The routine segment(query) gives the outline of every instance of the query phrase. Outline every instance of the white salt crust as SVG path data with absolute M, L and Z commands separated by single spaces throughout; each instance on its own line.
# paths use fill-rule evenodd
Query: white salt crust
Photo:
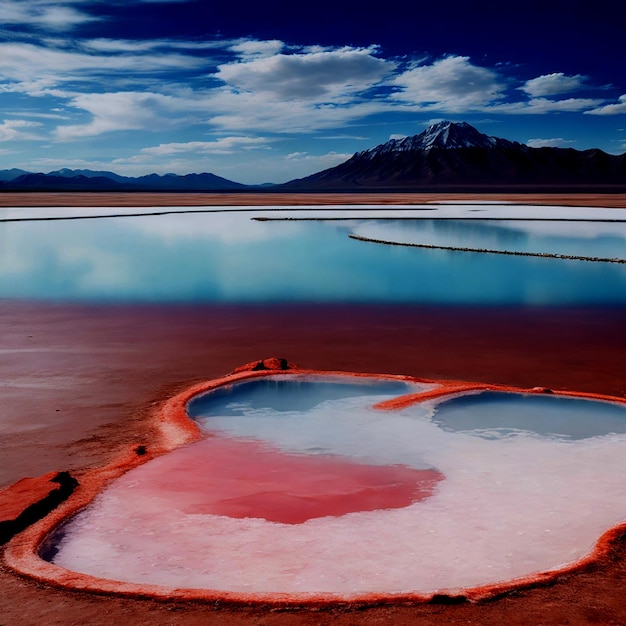
M 404 464 L 417 468 L 434 467 L 445 475 L 432 497 L 402 509 L 382 510 L 313 519 L 297 525 L 182 512 L 187 504 L 185 493 L 164 493 L 150 487 L 150 480 L 187 455 L 202 453 L 203 440 L 146 463 L 118 479 L 68 525 L 54 562 L 58 565 L 101 578 L 178 587 L 243 592 L 425 593 L 486 585 L 560 567 L 585 557 L 602 533 L 623 520 L 626 491 L 626 435 L 610 435 L 571 442 L 521 433 L 510 438 L 490 440 L 464 433 L 444 431 L 431 422 L 426 409 L 414 407 L 400 412 L 378 412 L 366 407 L 377 400 L 370 397 L 325 403 L 303 416 L 267 413 L 246 418 L 227 417 L 210 421 L 224 436 L 245 436 L 265 440 L 287 452 L 316 451 L 351 456 L 361 462 L 377 464 Z

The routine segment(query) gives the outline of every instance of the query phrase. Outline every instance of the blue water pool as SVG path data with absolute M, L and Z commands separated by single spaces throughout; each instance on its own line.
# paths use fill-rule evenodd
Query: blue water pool
M 387 398 L 409 393 L 417 387 L 401 381 L 369 379 L 352 379 L 348 382 L 344 382 L 339 378 L 332 380 L 317 377 L 315 380 L 291 377 L 287 379 L 268 378 L 223 386 L 192 399 L 187 406 L 188 415 L 193 418 L 208 418 L 212 415 L 222 415 L 241 416 L 257 410 L 268 410 L 282 412 L 308 411 L 325 402 L 356 397 L 368 398 L 372 396 Z
M 626 305 L 626 264 L 588 262 L 375 245 L 349 239 L 353 232 L 378 233 L 387 228 L 406 237 L 462 244 L 466 247 L 494 246 L 529 249 L 535 222 L 455 222 L 431 220 L 381 223 L 354 218 L 347 221 L 305 222 L 293 221 L 261 222 L 251 219 L 256 213 L 231 211 L 224 213 L 151 215 L 63 221 L 21 221 L 0 223 L 0 297 L 89 302 L 202 303 L 252 303 L 313 302 L 565 306 L 590 304 Z M 574 233 L 570 222 L 543 222 L 540 251 L 565 251 L 609 257 L 621 253 L 623 225 L 586 222 Z
M 428 401 L 400 410 L 373 409 L 374 403 L 410 392 L 432 390 L 437 384 L 368 379 L 281 374 L 269 380 L 237 381 L 195 397 L 186 407 L 205 433 L 203 438 L 140 465 L 110 483 L 96 499 L 65 525 L 50 557 L 56 565 L 99 578 L 172 587 L 262 595 L 264 601 L 287 594 L 334 594 L 341 599 L 374 593 L 438 593 L 504 582 L 568 566 L 586 557 L 601 534 L 624 520 L 626 454 L 625 407 L 610 402 L 517 393 L 484 393 L 445 400 L 432 411 Z
M 626 405 L 574 397 L 511 393 L 487 391 L 476 394 L 467 394 L 443 401 L 436 406 L 433 417 L 434 422 L 449 431 L 460 431 L 488 438 L 494 438 L 523 433 L 534 433 L 544 436 L 575 440 L 617 433 L 626 433 Z

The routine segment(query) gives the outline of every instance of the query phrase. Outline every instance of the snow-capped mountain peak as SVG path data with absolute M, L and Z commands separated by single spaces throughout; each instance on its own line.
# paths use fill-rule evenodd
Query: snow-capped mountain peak
M 416 137 L 425 150 L 432 147 L 447 148 L 478 147 L 489 147 L 495 144 L 496 140 L 495 138 L 482 134 L 469 124 L 465 122 L 458 123 L 446 121 L 442 121 L 432 125 Z
M 415 136 L 392 139 L 371 149 L 356 153 L 344 163 L 305 178 L 287 183 L 291 187 L 301 189 L 370 190 L 445 190 L 466 188 L 475 191 L 489 189 L 580 189 L 583 184 L 593 189 L 622 189 L 626 187 L 626 155 L 610 155 L 596 149 L 579 151 L 569 148 L 533 148 L 515 141 L 483 134 L 466 122 L 440 121 Z
M 434 148 L 443 149 L 452 149 L 477 147 L 490 148 L 505 140 L 500 139 L 483 134 L 466 122 L 441 121 L 430 126 L 420 134 L 399 139 L 393 139 L 372 149 L 362 152 L 363 156 L 367 155 L 372 157 L 378 154 L 412 151 L 427 151 Z

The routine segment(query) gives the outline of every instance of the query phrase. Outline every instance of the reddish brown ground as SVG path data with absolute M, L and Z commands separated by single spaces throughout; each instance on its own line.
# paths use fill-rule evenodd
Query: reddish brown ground
M 11 422 L 10 428 L 0 428 L 0 488 L 25 477 L 69 469 L 80 476 L 80 470 L 107 462 L 128 445 L 151 440 L 146 417 L 155 404 L 190 384 L 222 375 L 244 363 L 268 356 L 283 356 L 305 368 L 365 371 L 509 384 L 524 387 L 540 386 L 619 395 L 626 395 L 626 312 L 622 309 L 501 309 L 316 305 L 279 307 L 86 307 L 0 301 L 2 375 L 0 424 Z M 626 624 L 626 541 L 618 541 L 608 558 L 580 573 L 565 576 L 550 586 L 523 591 L 480 604 L 356 607 L 346 606 L 317 610 L 273 610 L 267 607 L 232 607 L 196 602 L 169 602 L 115 597 L 54 589 L 0 569 L 0 622 L 3 626 L 45 624 L 412 624 Z M 603 206 L 626 206 L 624 195 L 616 205 L 600 199 Z M 6 195 L 0 199 L 5 206 L 18 204 Z M 94 205 L 112 203 L 102 195 Z
M 15 521 L 24 510 L 31 506 L 35 505 L 49 495 L 51 491 L 57 491 L 61 486 L 50 482 L 55 476 L 57 472 L 50 472 L 44 475 L 36 477 L 29 477 L 21 479 L 0 493 L 0 523 L 7 521 L 11 522 Z
M 578 194 L 555 193 L 551 194 L 531 193 L 419 193 L 397 192 L 361 193 L 235 193 L 107 193 L 42 193 L 32 192 L 26 193 L 0 193 L 0 207 L 41 206 L 184 206 L 221 205 L 225 206 L 252 205 L 262 206 L 269 205 L 376 204 L 416 204 L 446 200 L 492 200 L 507 201 L 522 204 L 544 204 L 574 206 L 600 206 L 612 208 L 626 208 L 626 193 L 592 194 L 594 193 Z

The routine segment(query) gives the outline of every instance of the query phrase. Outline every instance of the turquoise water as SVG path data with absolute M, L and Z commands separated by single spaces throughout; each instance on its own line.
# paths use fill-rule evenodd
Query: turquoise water
M 580 398 L 546 395 L 526 395 L 517 393 L 484 392 L 474 395 L 465 395 L 444 401 L 436 406 L 433 421 L 448 431 L 461 431 L 488 438 L 493 438 L 520 433 L 534 433 L 545 436 L 576 440 L 616 433 L 626 433 L 626 405 L 616 403 L 596 401 Z
M 376 464 L 401 462 L 420 469 L 429 467 L 412 435 L 407 437 L 406 422 L 414 422 L 413 417 L 406 419 L 399 433 L 390 413 L 371 409 L 374 404 L 410 393 L 415 393 L 431 389 L 434 385 L 371 378 L 286 375 L 236 383 L 196 396 L 187 404 L 187 414 L 205 431 L 231 437 L 263 441 L 290 453 L 343 455 Z
M 407 389 L 392 382 L 366 384 L 354 377 L 283 377 L 279 380 L 237 384 L 199 397 L 189 404 L 199 424 L 213 435 L 153 459 L 111 482 L 95 499 L 64 526 L 47 555 L 58 566 L 100 578 L 178 588 L 269 594 L 330 592 L 348 599 L 356 594 L 421 592 L 432 593 L 504 582 L 570 565 L 587 556 L 600 535 L 624 520 L 626 462 L 624 434 L 603 434 L 606 403 L 537 395 L 538 405 L 529 412 L 545 415 L 545 436 L 521 429 L 515 436 L 484 436 L 483 427 L 524 426 L 508 416 L 509 409 L 526 406 L 529 398 L 521 393 L 495 397 L 494 422 L 482 419 L 485 396 L 464 396 L 465 409 L 476 422 L 461 432 L 437 422 L 427 403 L 398 411 L 376 411 L 371 404 Z M 424 470 L 437 475 L 437 483 L 427 497 L 374 509 L 362 506 L 379 488 L 363 481 L 369 476 L 395 476 L 382 490 L 401 488 L 403 477 Z M 574 422 L 585 415 L 590 427 L 573 442 L 550 434 L 564 429 L 550 418 L 550 408 L 567 404 Z M 346 510 L 325 508 L 301 523 L 268 517 L 281 509 L 288 515 L 298 506 L 335 506 L 339 500 L 353 504 Z M 440 419 L 452 404 L 439 404 Z
M 251 411 L 266 409 L 279 412 L 307 411 L 316 407 L 324 402 L 355 397 L 380 396 L 391 397 L 410 393 L 414 387 L 402 381 L 367 379 L 345 382 L 340 379 L 332 381 L 321 379 L 313 381 L 306 379 L 261 379 L 221 387 L 192 399 L 187 406 L 187 414 L 194 419 L 209 417 L 213 414 L 236 416 L 244 415 Z
M 220 431 L 236 436 L 252 436 L 306 449 L 310 446 L 320 446 L 323 440 L 327 446 L 342 444 L 363 447 L 353 432 L 369 428 L 375 429 L 382 425 L 389 431 L 416 420 L 434 425 L 450 433 L 458 432 L 492 440 L 518 435 L 531 435 L 571 441 L 626 433 L 626 404 L 560 395 L 486 391 L 445 398 L 438 402 L 433 409 L 419 403 L 399 412 L 362 411 L 366 408 L 389 398 L 428 390 L 432 385 L 407 383 L 389 380 L 328 380 L 322 377 L 281 377 L 235 383 L 197 396 L 188 403 L 187 412 L 203 429 Z M 364 437 L 380 449 L 385 446 L 385 437 L 370 432 Z M 388 454 L 398 454 L 402 447 L 397 437 Z M 356 423 L 353 415 L 363 413 Z M 427 430 L 417 438 L 424 440 Z M 291 436 L 286 430 L 294 431 Z
M 358 234 L 397 243 L 412 243 L 462 248 L 463 247 L 535 254 L 555 254 L 626 260 L 626 222 L 555 221 L 547 220 L 487 220 L 421 219 L 417 220 L 380 220 L 363 223 L 355 229 Z
M 554 259 L 519 257 L 378 245 L 352 240 L 347 236 L 360 228 L 361 222 L 256 222 L 244 213 L 223 213 L 132 217 L 68 221 L 15 222 L 0 224 L 0 297 L 77 301 L 167 303 L 171 302 L 226 303 L 338 302 L 536 305 L 626 304 L 626 265 Z M 494 226 L 473 222 L 462 238 L 465 246 L 483 247 L 481 237 L 492 237 Z M 568 237 L 568 245 L 583 254 L 590 239 L 581 235 L 575 241 Z M 518 240 L 520 232 L 508 230 L 502 236 Z M 459 228 L 441 222 L 436 229 Z M 595 242 L 596 250 L 603 251 L 602 245 Z

